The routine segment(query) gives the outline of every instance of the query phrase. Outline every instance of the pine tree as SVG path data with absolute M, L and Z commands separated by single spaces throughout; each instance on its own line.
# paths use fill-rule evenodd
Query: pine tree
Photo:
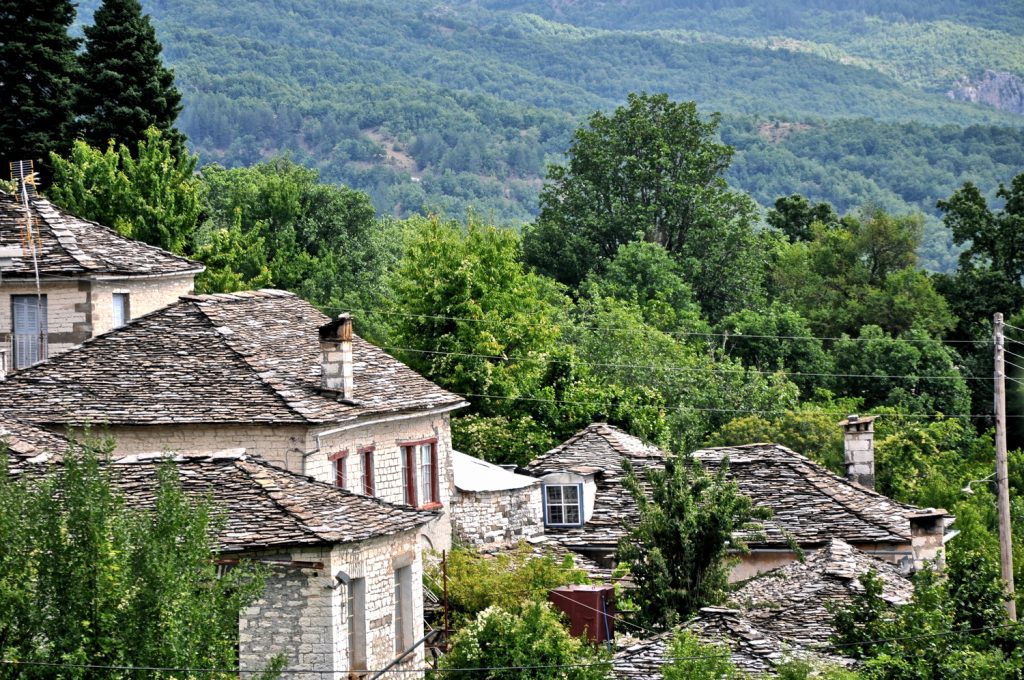
M 78 42 L 67 34 L 75 16 L 74 4 L 69 0 L 0 0 L 0 23 L 4 37 L 0 41 L 0 157 L 5 161 L 27 159 L 39 161 L 46 159 L 51 151 L 65 153 L 71 146 L 74 97 L 73 86 L 77 65 L 76 53 Z
M 156 127 L 179 148 L 185 137 L 172 127 L 181 109 L 181 94 L 174 86 L 173 72 L 163 66 L 160 55 L 162 49 L 148 15 L 144 15 L 139 0 L 104 0 L 94 15 L 94 25 L 85 27 L 86 45 L 80 60 L 83 72 L 83 82 L 78 102 L 80 136 L 92 146 L 105 149 L 111 139 L 134 150 L 137 143 L 145 139 L 147 128 Z

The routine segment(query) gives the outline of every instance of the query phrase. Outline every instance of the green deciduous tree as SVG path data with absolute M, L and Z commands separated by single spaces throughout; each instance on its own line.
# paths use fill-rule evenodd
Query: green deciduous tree
M 487 608 L 453 637 L 451 651 L 441 659 L 438 677 L 455 675 L 444 671 L 458 669 L 481 669 L 460 671 L 457 675 L 478 680 L 518 680 L 523 677 L 557 680 L 602 680 L 607 677 L 611 669 L 607 653 L 583 640 L 571 637 L 549 604 L 533 601 L 514 613 L 495 607 Z
M 729 550 L 745 548 L 734 534 L 767 514 L 761 509 L 754 508 L 750 498 L 741 494 L 736 484 L 727 479 L 728 466 L 725 462 L 717 472 L 707 472 L 696 459 L 669 457 L 664 470 L 648 469 L 644 472 L 650 491 L 646 490 L 639 477 L 626 462 L 624 484 L 639 508 L 639 518 L 619 544 L 617 558 L 628 565 L 637 587 L 633 597 L 639 608 L 639 617 L 645 624 L 669 627 L 684 620 L 701 607 L 722 601 L 728 592 Z
M 671 637 L 666 654 L 666 663 L 661 667 L 662 676 L 667 680 L 739 680 L 744 677 L 736 668 L 731 659 L 731 652 L 726 645 L 705 643 L 700 640 L 691 632 L 681 628 Z
M 0 41 L 0 125 L 0 161 L 30 160 L 46 162 L 51 152 L 66 153 L 71 145 L 75 85 L 79 74 L 76 59 L 78 40 L 69 37 L 68 30 L 75 18 L 75 4 L 69 0 L 1 0 L 0 5 L 0 23 L 3 27 L 3 37 Z
M 525 233 L 525 259 L 538 270 L 575 287 L 593 270 L 602 270 L 623 244 L 642 239 L 658 244 L 678 258 L 702 308 L 714 319 L 758 300 L 761 276 L 752 228 L 755 217 L 754 203 L 746 196 L 729 189 L 723 177 L 732 156 L 732 148 L 716 140 L 717 114 L 702 121 L 693 102 L 676 103 L 664 95 L 630 94 L 627 104 L 609 115 L 595 113 L 584 128 L 577 129 L 566 166 L 551 166 L 540 200 L 540 216 Z
M 839 223 L 839 218 L 830 204 L 823 202 L 813 204 L 806 198 L 798 194 L 794 194 L 787 197 L 781 197 L 776 200 L 773 208 L 768 211 L 766 220 L 769 225 L 785 234 L 791 242 L 800 241 L 810 241 L 813 237 L 812 224 L 819 223 L 826 225 L 833 225 Z
M 173 127 L 181 108 L 181 94 L 174 86 L 173 72 L 163 66 L 160 56 L 161 48 L 148 15 L 144 15 L 139 0 L 104 0 L 94 14 L 94 24 L 85 28 L 85 50 L 81 57 L 82 80 L 77 101 L 79 132 L 85 141 L 95 147 L 105 148 L 111 140 L 130 149 L 147 137 L 147 130 L 152 127 L 158 129 L 172 143 L 175 153 L 180 155 L 183 151 L 184 136 Z
M 110 448 L 92 443 L 73 448 L 53 469 L 23 473 L 17 480 L 8 475 L 6 452 L 0 451 L 0 628 L 0 657 L 6 660 L 98 665 L 191 668 L 236 668 L 239 612 L 261 592 L 263 571 L 244 564 L 226 574 L 218 574 L 214 538 L 219 519 L 210 505 L 186 498 L 178 485 L 175 468 L 169 463 L 159 469 L 154 507 L 146 509 L 128 507 L 112 480 L 112 470 L 105 463 Z M 84 668 L 61 668 L 61 678 L 121 677 Z M 20 667 L 18 677 L 53 677 L 53 668 Z
M 171 140 L 155 128 L 149 128 L 133 150 L 124 144 L 117 146 L 110 144 L 102 151 L 78 140 L 67 158 L 51 154 L 55 177 L 48 193 L 54 203 L 80 217 L 96 221 L 129 236 L 180 254 L 189 253 L 200 210 L 202 185 L 194 173 L 198 158 L 186 152 L 176 155 Z

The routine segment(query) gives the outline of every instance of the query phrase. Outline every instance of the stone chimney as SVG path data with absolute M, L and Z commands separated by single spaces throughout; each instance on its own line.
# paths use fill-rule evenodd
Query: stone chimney
M 350 314 L 342 314 L 335 320 L 321 327 L 319 333 L 322 356 L 321 363 L 321 386 L 324 390 L 338 393 L 341 399 L 347 401 L 354 401 L 353 350 L 352 318 Z
M 873 422 L 877 416 L 861 416 L 852 414 L 839 423 L 844 433 L 844 455 L 847 480 L 873 490 L 875 481 L 874 458 L 874 435 Z
M 911 512 L 906 516 L 909 520 L 911 533 L 911 544 L 915 571 L 919 571 L 929 564 L 936 570 L 940 570 L 944 567 L 943 548 L 946 540 L 945 531 L 950 516 L 946 510 L 928 508 Z M 953 532 L 950 537 L 957 533 Z

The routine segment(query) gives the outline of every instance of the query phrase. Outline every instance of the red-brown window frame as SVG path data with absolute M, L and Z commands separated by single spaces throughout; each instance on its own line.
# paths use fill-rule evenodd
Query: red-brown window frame
M 364 494 L 368 496 L 375 496 L 374 459 L 375 446 L 369 446 L 363 447 L 357 450 L 357 454 L 361 457 L 361 461 L 363 466 L 363 486 Z
M 335 477 L 335 485 L 339 488 L 345 488 L 345 483 L 346 461 L 349 453 L 347 449 L 329 455 L 328 460 L 334 463 Z
M 440 473 L 438 465 L 438 439 L 434 437 L 415 441 L 399 442 L 400 450 L 405 462 L 405 477 L 404 482 L 406 492 L 412 506 L 427 509 L 444 507 L 440 500 L 440 486 L 439 481 Z M 433 500 L 418 506 L 416 493 L 419 467 L 417 457 L 414 452 L 416 447 L 428 444 L 431 446 L 431 462 L 432 466 L 431 493 Z

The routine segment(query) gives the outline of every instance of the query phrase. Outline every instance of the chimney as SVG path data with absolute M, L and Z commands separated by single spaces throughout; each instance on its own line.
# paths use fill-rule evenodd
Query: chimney
M 941 571 L 944 565 L 943 554 L 943 548 L 947 538 L 945 531 L 951 517 L 944 509 L 935 509 L 929 508 L 912 512 L 907 515 L 910 525 L 914 570 L 918 571 L 930 564 L 932 568 Z M 953 532 L 949 535 L 950 539 L 959 532 Z
M 322 356 L 321 365 L 321 386 L 323 390 L 339 393 L 341 400 L 354 401 L 353 344 L 352 318 L 350 314 L 342 314 L 335 320 L 321 327 L 319 333 Z
M 844 433 L 844 455 L 847 480 L 873 490 L 875 481 L 874 458 L 874 434 L 873 423 L 877 416 L 860 416 L 856 414 L 852 414 L 839 423 Z

